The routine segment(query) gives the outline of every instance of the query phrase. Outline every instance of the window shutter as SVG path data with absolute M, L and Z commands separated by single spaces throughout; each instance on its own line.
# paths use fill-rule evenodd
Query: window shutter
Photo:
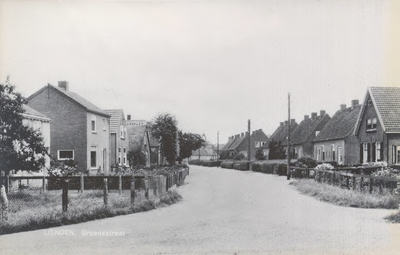
M 383 147 L 383 142 L 380 142 L 380 161 L 384 161 L 383 155 L 384 157 L 383 150 L 384 150 Z
M 363 145 L 361 142 L 360 147 L 360 163 L 363 163 Z
M 371 156 L 372 154 L 372 160 L 370 161 L 375 162 L 376 160 L 376 144 L 374 143 L 370 144 L 372 145 Z
M 367 162 L 371 162 L 371 153 L 370 155 L 371 148 L 370 143 L 367 143 Z

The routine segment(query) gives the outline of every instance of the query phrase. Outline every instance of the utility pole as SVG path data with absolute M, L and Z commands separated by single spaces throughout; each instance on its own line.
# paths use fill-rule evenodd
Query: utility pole
M 248 152 L 247 150 L 248 156 L 248 161 L 252 160 L 251 159 L 251 154 L 250 156 L 251 150 L 250 135 L 250 118 L 248 121 Z
M 217 131 L 217 160 L 219 160 L 219 131 Z
M 287 180 L 290 180 L 290 124 L 291 126 L 290 119 L 290 93 L 288 93 L 288 121 L 287 138 Z

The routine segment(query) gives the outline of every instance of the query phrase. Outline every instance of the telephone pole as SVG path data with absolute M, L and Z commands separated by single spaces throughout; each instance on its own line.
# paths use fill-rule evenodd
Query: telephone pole
M 252 160 L 251 159 L 251 154 L 250 156 L 251 151 L 250 132 L 251 128 L 250 130 L 250 118 L 248 121 L 248 152 L 247 150 L 248 154 L 248 161 Z
M 290 93 L 288 93 L 288 121 L 287 138 L 287 180 L 290 180 L 290 124 L 291 126 L 290 119 Z
M 219 131 L 217 131 L 217 160 L 219 160 Z

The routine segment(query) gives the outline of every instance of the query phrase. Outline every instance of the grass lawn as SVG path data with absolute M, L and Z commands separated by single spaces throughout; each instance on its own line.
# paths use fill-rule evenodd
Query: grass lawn
M 399 208 L 400 198 L 392 195 L 386 191 L 382 194 L 375 192 L 370 193 L 367 191 L 364 192 L 349 190 L 335 186 L 323 183 L 316 182 L 316 181 L 308 179 L 302 179 L 291 182 L 290 184 L 296 187 L 301 193 L 309 195 L 323 201 L 342 206 L 350 207 L 365 208 L 372 208 L 395 209 Z
M 181 196 L 175 191 L 169 191 L 160 196 L 160 201 L 156 201 L 141 199 L 135 199 L 134 205 L 131 205 L 130 194 L 130 190 L 124 190 L 121 195 L 117 191 L 110 190 L 108 196 L 108 207 L 104 206 L 103 195 L 103 190 L 85 190 L 83 194 L 76 191 L 69 191 L 68 198 L 69 196 L 68 212 L 62 213 L 62 190 L 50 191 L 41 194 L 40 189 L 29 189 L 10 193 L 8 197 L 9 203 L 8 221 L 0 221 L 0 235 L 17 232 L 31 230 L 40 229 L 83 222 L 91 220 L 145 211 L 175 203 L 181 200 Z

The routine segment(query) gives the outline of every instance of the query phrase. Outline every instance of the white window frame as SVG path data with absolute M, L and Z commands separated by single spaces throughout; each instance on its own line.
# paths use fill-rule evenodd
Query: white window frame
M 379 161 L 383 159 L 380 158 L 381 154 L 381 142 L 376 142 L 375 147 L 375 159 L 377 163 Z
M 368 143 L 363 143 L 363 163 L 367 163 L 368 161 L 368 156 L 369 158 L 368 153 Z
M 75 156 L 74 150 L 57 150 L 57 159 L 60 160 L 66 160 L 70 159 L 74 160 L 74 154 Z M 61 158 L 60 156 L 60 152 L 65 152 L 67 151 L 71 151 L 72 153 L 72 158 L 68 157 L 69 158 Z
M 334 144 L 331 145 L 332 155 L 332 160 L 335 161 L 336 161 L 336 157 L 335 146 Z
M 372 131 L 376 130 L 377 126 L 377 118 L 375 117 L 373 118 L 368 118 L 367 120 L 366 127 L 367 131 Z
M 96 133 L 97 131 L 97 120 L 96 115 L 91 115 L 91 131 L 92 133 Z
M 337 161 L 339 165 L 342 165 L 344 162 L 344 155 L 343 148 L 339 146 L 338 147 L 338 152 L 337 159 L 338 159 Z
M 320 161 L 321 151 L 321 150 L 318 146 L 316 149 L 316 160 L 319 161 Z
M 324 145 L 321 145 L 321 157 L 322 161 L 325 161 L 325 156 L 326 158 L 325 152 Z
M 91 146 L 90 151 L 90 168 L 93 169 L 97 168 L 98 166 L 98 158 L 97 147 L 95 146 Z M 95 158 L 96 156 L 95 162 L 95 166 L 92 166 L 92 152 L 95 152 Z

